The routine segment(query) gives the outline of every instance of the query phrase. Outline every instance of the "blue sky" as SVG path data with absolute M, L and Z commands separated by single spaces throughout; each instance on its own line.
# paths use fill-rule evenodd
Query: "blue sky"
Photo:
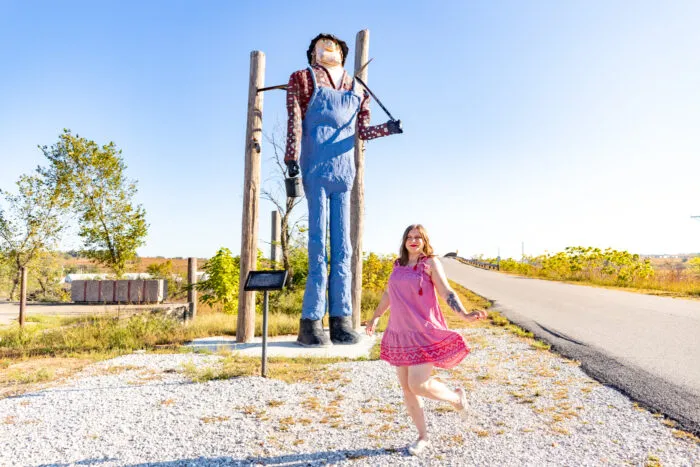
M 365 184 L 366 188 L 365 251 L 394 253 L 406 224 L 421 222 L 427 227 L 437 252 L 459 251 L 460 255 L 519 256 L 523 242 L 527 255 L 560 250 L 569 245 L 611 247 L 641 253 L 700 252 L 700 223 L 689 218 L 700 213 L 700 27 L 700 2 L 597 1 L 355 2 L 352 9 L 329 8 L 329 2 L 0 1 L 0 187 L 10 189 L 17 177 L 44 162 L 37 145 L 53 145 L 64 127 L 99 143 L 114 141 L 123 151 L 130 177 L 138 180 L 138 201 L 146 207 L 150 233 L 140 255 L 211 257 L 221 245 L 238 253 L 240 244 L 245 122 L 250 51 L 259 49 L 266 54 L 266 85 L 286 83 L 290 73 L 305 66 L 308 41 L 319 32 L 331 32 L 349 42 L 352 65 L 356 31 L 370 29 L 369 84 L 395 116 L 402 119 L 405 133 L 367 143 Z M 286 121 L 283 90 L 265 93 L 264 128 L 269 132 Z M 271 204 L 261 203 L 260 246 L 267 253 Z M 263 175 L 272 175 L 271 148 L 263 147 Z M 373 123 L 383 123 L 387 116 L 374 104 Z M 78 244 L 68 237 L 63 244 L 68 247 Z

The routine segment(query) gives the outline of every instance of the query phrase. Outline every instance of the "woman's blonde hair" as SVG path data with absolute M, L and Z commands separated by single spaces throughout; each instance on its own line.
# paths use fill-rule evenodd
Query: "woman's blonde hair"
M 433 257 L 433 249 L 430 243 L 429 237 L 425 228 L 420 224 L 412 224 L 406 228 L 403 234 L 400 249 L 399 263 L 402 267 L 408 265 L 409 255 L 406 246 L 406 242 L 409 232 L 414 229 L 418 230 L 424 242 L 423 255 L 429 257 Z

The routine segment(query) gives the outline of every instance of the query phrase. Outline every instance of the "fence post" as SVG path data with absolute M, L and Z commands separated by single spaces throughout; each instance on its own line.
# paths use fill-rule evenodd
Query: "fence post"
M 196 315 L 197 309 L 197 292 L 195 288 L 197 281 L 197 258 L 193 257 L 188 257 L 188 292 L 189 314 L 188 318 L 193 320 Z
M 19 323 L 20 327 L 23 327 L 25 323 L 26 301 L 27 295 L 27 267 L 21 267 L 20 271 L 21 275 L 20 290 L 19 317 Z
M 277 262 L 281 261 L 282 257 L 281 250 L 281 217 L 279 211 L 273 209 L 271 216 L 271 247 L 270 258 L 272 262 L 276 264 Z

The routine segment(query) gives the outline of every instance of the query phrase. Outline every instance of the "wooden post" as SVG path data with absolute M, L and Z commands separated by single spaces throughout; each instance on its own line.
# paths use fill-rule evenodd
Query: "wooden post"
M 355 142 L 355 152 L 356 176 L 351 195 L 351 234 L 353 254 L 351 263 L 352 277 L 353 326 L 356 330 L 360 328 L 361 316 L 362 274 L 362 240 L 364 217 L 364 158 L 365 144 L 356 133 Z M 356 37 L 355 56 L 355 70 L 359 70 L 369 59 L 369 30 L 365 29 L 358 32 Z M 367 67 L 358 74 L 365 83 L 368 79 Z
M 25 323 L 26 308 L 27 286 L 27 268 L 23 266 L 20 270 L 21 275 L 20 290 L 19 315 L 19 323 L 20 327 L 23 327 Z
M 271 247 L 270 258 L 273 263 L 275 263 L 282 260 L 281 249 L 281 217 L 279 211 L 273 210 L 271 214 Z
M 255 322 L 255 292 L 246 292 L 243 287 L 249 271 L 255 270 L 257 255 L 258 223 L 260 184 L 262 128 L 263 93 L 258 93 L 258 89 L 264 87 L 265 57 L 264 53 L 260 51 L 252 51 L 250 57 L 250 69 L 248 103 L 247 122 L 245 146 L 245 176 L 243 186 L 244 191 L 240 259 L 240 285 L 237 328 L 236 338 L 237 342 L 249 342 L 254 338 Z
M 197 258 L 189 257 L 188 260 L 188 291 L 189 313 L 188 319 L 194 319 L 196 315 L 197 309 L 197 292 L 195 288 L 197 281 Z

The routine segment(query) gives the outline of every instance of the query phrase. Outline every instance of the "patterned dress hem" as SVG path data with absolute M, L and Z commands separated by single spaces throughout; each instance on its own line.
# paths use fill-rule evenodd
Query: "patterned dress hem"
M 470 349 L 464 341 L 461 335 L 455 333 L 445 339 L 429 346 L 389 346 L 383 340 L 380 352 L 380 359 L 386 361 L 393 366 L 413 366 L 428 363 L 432 363 L 437 367 L 449 369 L 457 365 L 470 353 Z

